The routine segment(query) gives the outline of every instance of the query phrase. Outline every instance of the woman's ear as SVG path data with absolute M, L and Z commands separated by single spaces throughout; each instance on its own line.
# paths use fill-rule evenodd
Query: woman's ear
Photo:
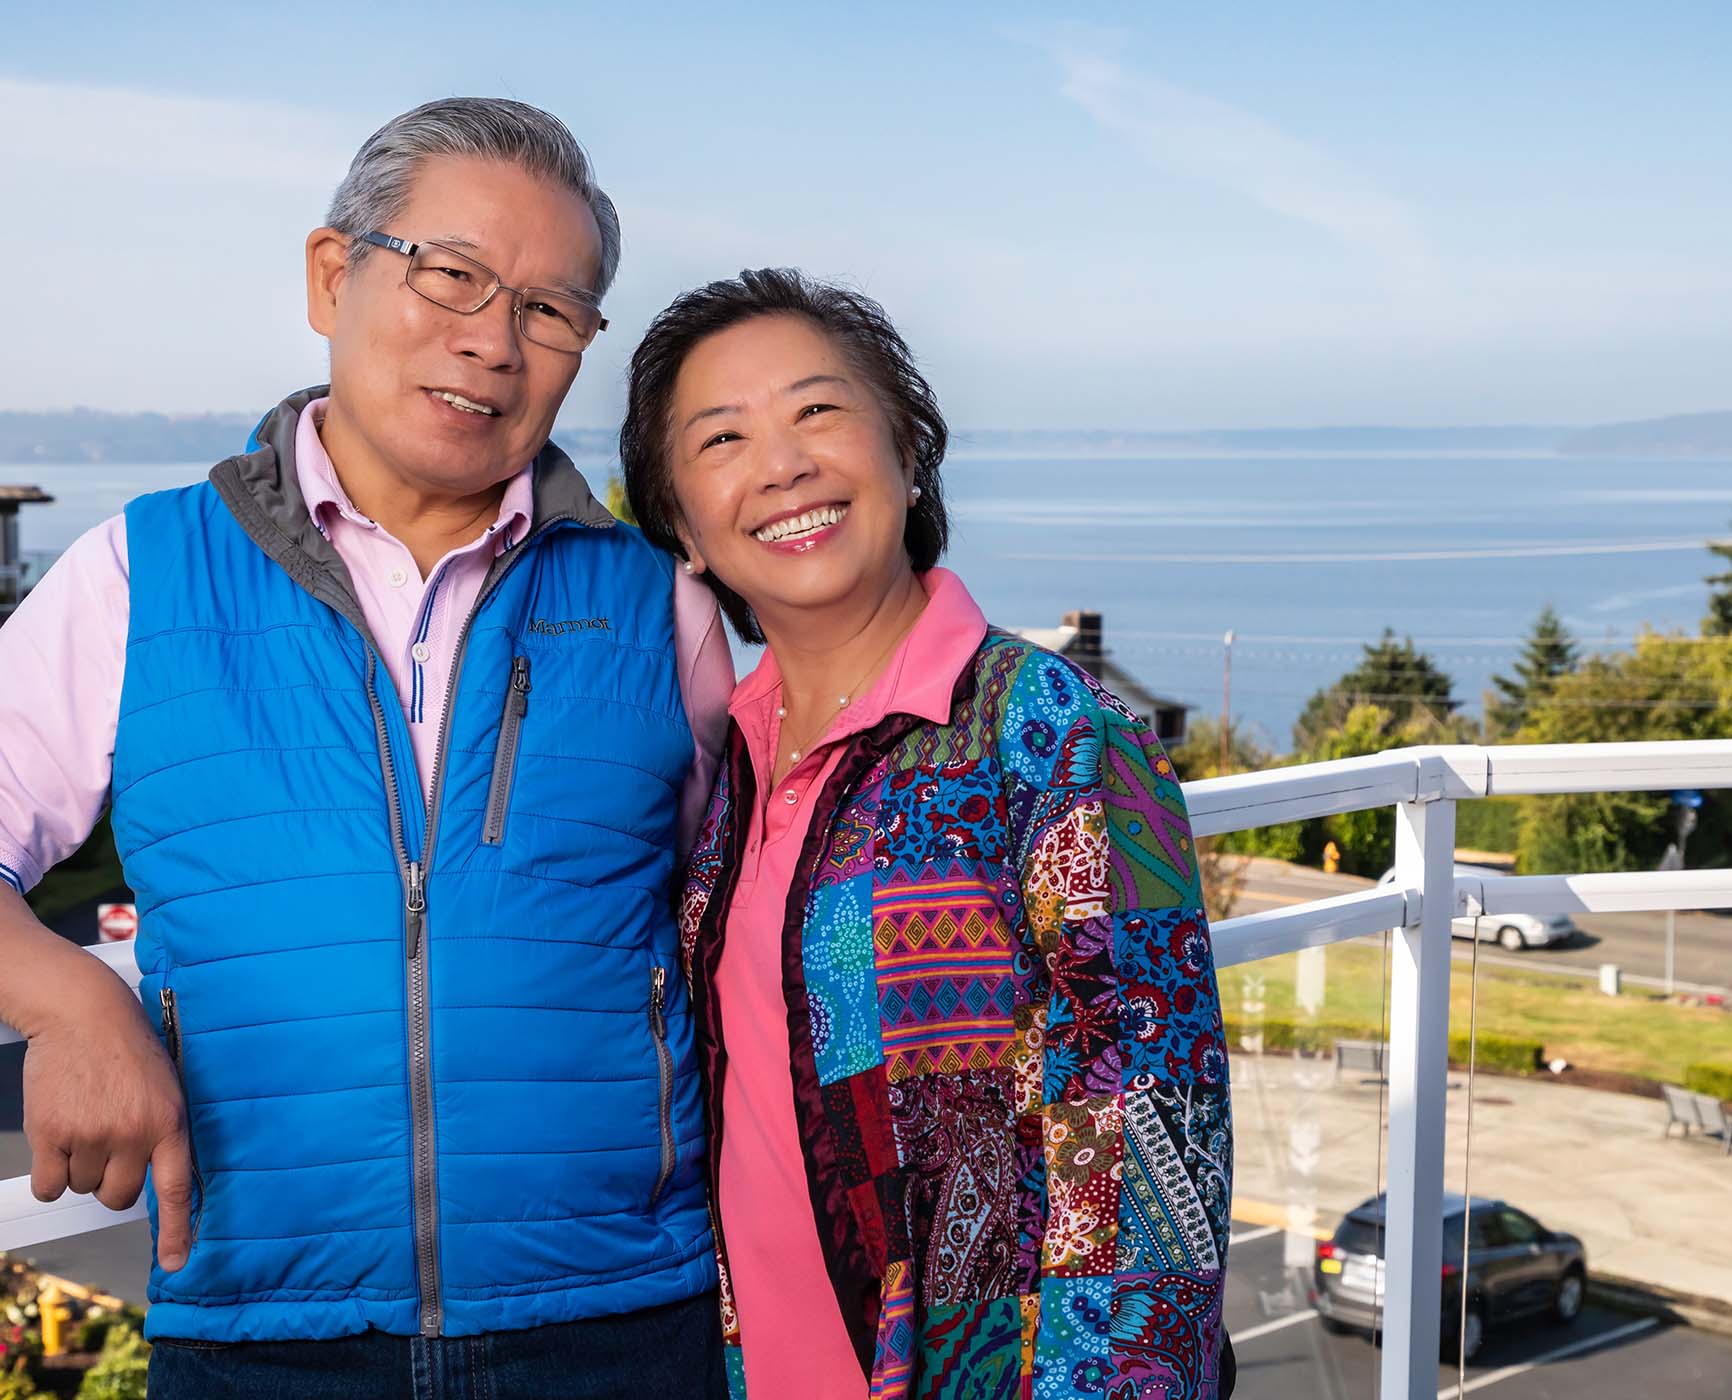
M 685 572 L 695 577 L 706 570 L 707 564 L 698 548 L 686 524 L 682 520 L 674 524 L 674 531 L 678 539 L 685 558 L 683 566 Z

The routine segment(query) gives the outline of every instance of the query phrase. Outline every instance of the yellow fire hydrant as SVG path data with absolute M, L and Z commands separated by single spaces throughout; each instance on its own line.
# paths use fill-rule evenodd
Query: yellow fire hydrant
M 1328 841 L 1323 850 L 1323 872 L 1332 874 L 1338 872 L 1340 856 L 1340 850 L 1333 841 Z
M 46 1356 L 59 1356 L 66 1350 L 63 1325 L 71 1319 L 71 1309 L 64 1305 L 62 1291 L 57 1286 L 51 1285 L 42 1291 L 38 1300 L 40 1325 L 44 1351 Z

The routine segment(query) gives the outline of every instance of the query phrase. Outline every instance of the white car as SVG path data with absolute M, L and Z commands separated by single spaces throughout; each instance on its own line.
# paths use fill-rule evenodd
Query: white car
M 1477 922 L 1480 941 L 1494 941 L 1505 949 L 1513 952 L 1567 942 L 1577 933 L 1577 927 L 1567 913 L 1543 917 L 1524 914 L 1503 914 L 1493 917 L 1480 917 Z M 1503 877 L 1507 872 L 1484 866 L 1457 864 L 1453 867 L 1457 876 Z M 1472 916 L 1452 919 L 1452 935 L 1458 938 L 1472 939 L 1475 935 L 1476 920 Z M 1383 874 L 1378 884 L 1393 883 L 1395 872 L 1393 867 Z

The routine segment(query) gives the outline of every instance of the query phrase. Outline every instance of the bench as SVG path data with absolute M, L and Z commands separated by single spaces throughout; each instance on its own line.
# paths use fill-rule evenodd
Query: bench
M 1699 1125 L 1705 1135 L 1720 1137 L 1727 1155 L 1732 1155 L 1732 1116 L 1721 1101 L 1708 1094 L 1692 1093 Z
M 1385 1075 L 1385 1047 L 1381 1042 L 1349 1040 L 1337 1040 L 1334 1044 L 1334 1081 L 1339 1082 L 1342 1071 L 1348 1069 L 1363 1071 L 1381 1080 Z
M 1662 1083 L 1662 1094 L 1668 1110 L 1668 1120 L 1663 1129 L 1663 1136 L 1669 1136 L 1671 1127 L 1677 1125 L 1682 1127 L 1684 1136 L 1688 1136 L 1692 1128 L 1699 1128 L 1704 1135 L 1721 1139 L 1728 1155 L 1732 1155 L 1732 1116 L 1721 1101 L 1712 1096 Z

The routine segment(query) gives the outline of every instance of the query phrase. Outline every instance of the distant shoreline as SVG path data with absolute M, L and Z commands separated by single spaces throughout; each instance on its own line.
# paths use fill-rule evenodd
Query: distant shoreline
M 1378 457 L 1547 459 L 1588 457 L 1664 461 L 1732 462 L 1732 415 L 1732 411 L 1686 415 L 1585 428 L 1549 426 L 1493 426 L 1450 428 L 1407 428 L 1376 425 L 1176 432 L 1164 431 L 953 429 L 950 456 L 956 460 L 1138 460 L 1269 457 L 1360 459 Z M 63 413 L 0 412 L 0 468 L 26 468 L 30 465 L 213 463 L 242 449 L 257 420 L 250 414 L 183 416 L 75 410 Z M 613 461 L 618 437 L 610 428 L 559 427 L 553 439 L 581 462 Z

